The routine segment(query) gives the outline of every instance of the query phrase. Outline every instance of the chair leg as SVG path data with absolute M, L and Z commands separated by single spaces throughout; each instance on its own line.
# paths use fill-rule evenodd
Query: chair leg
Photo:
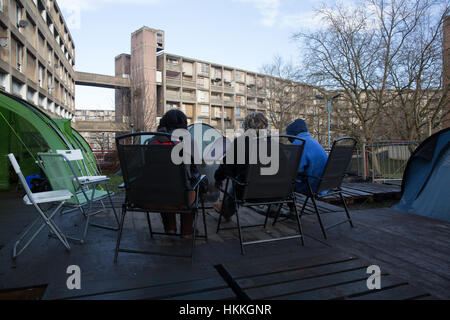
M 242 255 L 245 255 L 245 252 L 243 242 L 243 236 L 242 232 L 241 227 L 239 216 L 239 211 L 236 207 L 236 217 L 238 229 L 238 233 L 240 242 L 241 252 Z
M 117 225 L 117 229 L 113 231 L 117 231 L 119 226 L 119 220 L 116 212 L 115 207 L 112 200 L 107 184 L 107 182 L 105 185 L 107 193 L 108 193 L 108 197 L 112 208 L 113 212 Z
M 151 223 L 150 214 L 148 211 L 146 214 L 147 222 L 150 234 L 151 239 L 155 238 L 153 236 L 152 226 Z
M 42 230 L 46 225 L 49 227 L 52 232 L 54 232 L 57 237 L 66 248 L 70 252 L 70 246 L 67 241 L 67 239 L 60 229 L 56 225 L 52 220 L 56 213 L 60 210 L 64 203 L 65 202 L 61 202 L 53 212 L 48 216 L 40 209 L 38 205 L 35 205 L 35 207 L 41 216 L 35 220 L 22 234 L 20 238 L 16 242 L 13 248 L 13 259 L 15 259 L 26 249 Z M 22 248 L 17 253 L 17 248 L 21 242 L 32 229 L 39 221 L 41 219 L 45 220 L 38 229 L 30 238 Z
M 208 237 L 206 221 L 206 216 L 204 203 L 204 199 L 202 197 L 201 202 L 202 208 L 203 222 L 204 228 L 205 240 L 208 241 Z
M 222 200 L 221 212 L 219 214 L 219 219 L 216 233 L 219 233 L 220 229 L 221 222 L 223 213 L 223 209 L 225 201 L 225 197 L 227 196 L 229 183 L 229 179 L 227 179 L 226 184 L 224 191 L 224 194 Z
M 280 204 L 278 208 L 277 213 L 274 219 L 272 226 L 276 226 L 275 225 L 277 222 L 279 218 L 279 217 L 283 204 Z M 267 219 L 266 220 L 267 222 Z
M 196 209 L 194 212 L 193 235 L 192 238 L 192 240 L 191 261 L 192 263 L 194 256 L 195 245 L 196 237 L 197 232 L 196 232 L 198 220 L 198 213 Z
M 311 197 L 314 207 L 320 225 L 324 238 L 327 239 L 327 236 L 326 231 L 323 224 L 318 208 L 314 197 L 315 196 Z
M 354 228 L 354 226 L 350 215 L 349 212 L 345 199 L 342 194 L 343 193 L 339 192 L 340 197 L 343 203 L 346 214 L 347 217 L 351 227 Z
M 118 253 L 120 248 L 120 244 L 122 235 L 124 222 L 126 213 L 126 208 L 124 205 L 122 208 L 122 215 L 120 224 L 119 229 L 118 237 L 117 239 L 115 253 L 114 259 L 114 263 L 117 263 Z
M 219 233 L 220 229 L 221 222 L 222 218 L 222 214 L 220 212 L 219 217 L 217 228 L 216 233 Z
M 304 213 L 304 211 L 306 208 L 309 198 L 309 196 L 306 196 L 306 198 L 303 205 L 300 213 L 300 217 L 302 217 Z
M 295 197 L 294 195 L 294 199 L 293 203 L 295 214 L 297 221 L 299 233 L 301 236 L 301 241 L 303 247 L 304 245 L 304 240 L 303 231 L 299 214 L 298 213 L 297 208 L 295 202 Z

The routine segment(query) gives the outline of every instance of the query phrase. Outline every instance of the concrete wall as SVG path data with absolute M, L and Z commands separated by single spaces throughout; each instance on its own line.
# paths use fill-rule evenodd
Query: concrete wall
M 156 120 L 157 114 L 157 92 L 156 71 L 157 67 L 156 54 L 158 49 L 157 38 L 157 31 L 146 27 L 145 26 L 132 34 L 131 43 L 131 79 L 132 83 L 131 94 L 131 114 L 135 115 L 132 120 L 136 130 L 149 131 L 155 130 L 157 126 Z
M 131 113 L 130 88 L 121 88 L 115 90 L 115 95 L 116 117 L 116 122 L 129 122 L 130 117 Z M 115 58 L 115 76 L 117 77 L 130 76 L 131 73 L 130 68 L 130 64 L 131 56 L 128 54 L 121 54 Z

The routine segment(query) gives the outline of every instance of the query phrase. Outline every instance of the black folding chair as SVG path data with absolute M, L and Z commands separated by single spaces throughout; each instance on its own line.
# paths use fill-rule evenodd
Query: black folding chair
M 222 230 L 233 230 L 238 229 L 241 251 L 245 255 L 244 246 L 269 242 L 294 239 L 300 238 L 303 246 L 304 242 L 300 217 L 296 210 L 296 215 L 298 226 L 298 234 L 290 236 L 254 241 L 244 241 L 243 233 L 243 229 L 258 227 L 265 227 L 266 229 L 270 211 L 272 205 L 278 206 L 277 210 L 278 216 L 283 204 L 293 203 L 295 208 L 295 196 L 294 187 L 297 177 L 297 173 L 304 147 L 305 140 L 295 137 L 284 135 L 259 138 L 254 138 L 259 144 L 266 143 L 268 139 L 270 143 L 277 143 L 279 147 L 279 171 L 274 175 L 263 175 L 261 170 L 269 165 L 262 165 L 258 160 L 258 164 L 248 164 L 245 181 L 240 181 L 235 177 L 227 176 L 223 202 L 225 202 L 225 197 L 231 197 L 234 204 L 237 223 L 237 227 L 225 228 L 221 228 L 222 212 L 219 217 L 217 233 Z M 268 207 L 264 224 L 241 226 L 240 219 L 239 207 L 245 207 L 257 211 L 254 207 L 264 206 Z M 302 141 L 302 144 L 298 145 L 280 143 L 278 138 L 290 138 Z M 233 192 L 231 194 L 227 191 L 231 180 Z M 224 205 L 221 206 L 223 211 Z
M 171 141 L 171 135 L 163 133 L 141 132 L 121 136 L 116 138 L 116 143 L 123 176 L 126 195 L 125 202 L 122 206 L 122 213 L 115 253 L 114 261 L 117 262 L 118 252 L 149 254 L 178 257 L 193 257 L 196 238 L 207 238 L 207 233 L 205 219 L 205 211 L 202 205 L 204 229 L 204 236 L 197 236 L 196 231 L 198 216 L 199 202 L 204 203 L 199 191 L 200 184 L 206 177 L 201 175 L 193 185 L 188 179 L 187 165 L 183 164 L 177 165 L 173 163 L 171 156 L 175 144 L 154 144 L 148 143 L 152 137 L 166 137 Z M 169 234 L 162 232 L 153 232 L 149 213 L 163 213 L 194 214 L 194 228 L 191 254 L 187 256 L 135 250 L 131 249 L 121 249 L 120 245 L 125 217 L 129 211 L 146 213 L 148 226 L 151 238 L 155 235 L 181 236 L 178 234 Z M 190 204 L 189 197 L 190 191 L 195 191 L 196 197 L 194 202 Z
M 342 194 L 341 185 L 346 171 L 350 164 L 357 141 L 353 138 L 349 137 L 345 137 L 335 140 L 334 142 L 325 167 L 321 177 L 302 175 L 306 182 L 308 190 L 304 194 L 306 197 L 300 215 L 301 217 L 303 214 L 309 199 L 311 199 L 313 204 L 316 215 L 317 215 L 322 232 L 325 239 L 327 238 L 326 230 L 348 222 L 353 229 L 354 226 L 349 213 L 346 201 Z M 329 196 L 334 194 L 338 194 L 343 204 L 346 214 L 347 219 L 326 227 L 325 228 L 316 203 L 316 199 L 319 200 L 324 197 Z M 313 192 L 309 179 L 319 179 L 318 189 Z M 328 192 L 325 194 L 321 195 L 324 191 Z

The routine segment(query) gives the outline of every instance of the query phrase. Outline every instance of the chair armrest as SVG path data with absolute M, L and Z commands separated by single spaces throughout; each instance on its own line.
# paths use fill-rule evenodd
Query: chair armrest
M 305 177 L 303 178 L 308 178 L 308 179 L 310 178 L 318 180 L 319 180 L 323 179 L 320 177 L 312 176 L 304 174 L 299 174 L 296 176 Z M 300 182 L 300 181 L 296 179 L 296 182 Z
M 227 179 L 229 179 L 233 182 L 241 186 L 245 186 L 249 183 L 245 183 L 238 180 L 234 177 L 231 176 L 227 176 Z
M 202 181 L 206 180 L 206 175 L 201 175 L 195 183 L 188 190 L 191 191 L 197 190 L 197 189 Z

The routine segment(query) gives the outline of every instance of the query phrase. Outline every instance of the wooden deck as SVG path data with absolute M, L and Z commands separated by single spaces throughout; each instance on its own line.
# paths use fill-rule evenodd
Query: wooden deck
M 1 206 L 0 221 L 0 245 L 5 245 L 0 251 L 0 290 L 39 287 L 45 287 L 44 299 L 182 299 L 191 300 L 303 299 L 450 299 L 450 224 L 389 209 L 351 211 L 355 226 L 352 230 L 347 223 L 330 230 L 328 240 L 323 240 L 316 216 L 308 214 L 301 219 L 306 236 L 304 248 L 298 240 L 293 240 L 246 247 L 246 255 L 241 257 L 237 231 L 226 231 L 216 234 L 217 214 L 208 210 L 207 221 L 209 242 L 198 240 L 193 263 L 190 259 L 120 253 L 118 263 L 113 263 L 116 232 L 90 227 L 87 244 L 82 245 L 72 244 L 72 251 L 68 254 L 61 244 L 43 232 L 14 263 L 11 258 L 13 242 L 28 223 L 37 217 L 33 210 L 24 206 L 17 196 L 0 195 Z M 131 213 L 125 222 L 123 246 L 174 253 L 187 253 L 190 249 L 190 242 L 182 239 L 161 237 L 150 240 L 144 214 Z M 273 227 L 248 229 L 243 234 L 247 241 L 294 234 L 297 226 L 292 220 L 286 220 Z M 67 268 L 71 265 L 78 265 L 81 269 L 82 290 L 69 291 L 66 286 Z M 325 224 L 330 225 L 344 217 L 339 207 L 323 202 L 320 206 Z M 367 267 L 371 265 L 377 265 L 382 269 L 381 290 L 368 290 L 366 283 L 368 276 Z M 65 232 L 72 235 L 79 230 L 80 218 L 78 214 L 70 214 L 56 219 Z M 244 224 L 262 223 L 265 219 L 260 214 L 244 209 L 241 216 Z M 153 215 L 152 220 L 156 227 L 161 227 L 159 215 Z M 111 218 L 100 215 L 95 219 L 112 222 Z M 114 204 L 119 205 L 121 201 L 118 197 Z

